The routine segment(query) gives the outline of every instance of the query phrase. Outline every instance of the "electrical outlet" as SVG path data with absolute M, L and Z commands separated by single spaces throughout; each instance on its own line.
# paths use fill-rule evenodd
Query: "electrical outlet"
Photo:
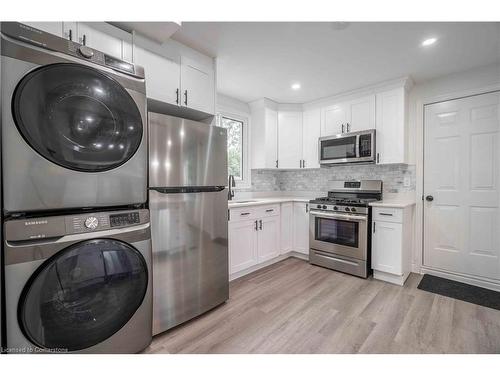
M 405 176 L 404 178 L 403 185 L 404 183 L 404 187 L 410 187 L 411 183 L 411 178 L 409 176 Z

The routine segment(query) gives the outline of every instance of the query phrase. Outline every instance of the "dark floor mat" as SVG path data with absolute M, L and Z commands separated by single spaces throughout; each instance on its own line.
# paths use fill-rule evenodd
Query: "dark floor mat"
M 426 274 L 423 277 L 418 286 L 418 289 L 434 293 L 483 306 L 495 309 L 500 310 L 500 292 L 495 291 L 447 279 Z

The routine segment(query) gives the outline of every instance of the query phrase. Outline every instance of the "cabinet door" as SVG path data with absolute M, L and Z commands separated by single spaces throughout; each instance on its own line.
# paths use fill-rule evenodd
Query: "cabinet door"
M 265 127 L 265 138 L 264 142 L 265 162 L 265 168 L 277 168 L 278 152 L 278 112 L 274 110 L 266 108 L 264 111 Z
M 293 213 L 294 217 L 293 226 L 293 250 L 303 254 L 309 254 L 309 203 L 295 202 L 293 204 Z
M 279 256 L 280 250 L 280 216 L 272 216 L 259 219 L 258 244 L 258 262 L 260 263 Z
M 257 244 L 257 233 L 255 221 L 249 220 L 247 221 L 229 222 L 228 229 L 229 253 L 230 275 L 248 268 L 258 263 Z
M 375 110 L 375 95 L 370 95 L 365 97 L 364 97 L 350 101 L 348 104 L 349 109 L 348 110 L 349 117 L 346 126 L 346 132 L 352 132 L 370 129 L 374 129 L 376 121 Z
M 302 112 L 278 112 L 278 167 L 284 169 L 297 169 L 301 167 L 302 153 Z
M 377 104 L 376 117 L 376 150 L 378 155 L 377 159 L 379 164 L 406 163 L 405 154 L 405 106 L 405 92 L 404 87 L 377 94 L 376 100 Z
M 48 33 L 55 35 L 59 37 L 63 37 L 63 22 L 23 22 L 23 24 L 27 25 Z
M 281 250 L 281 254 L 287 253 L 293 250 L 293 203 L 289 202 L 281 204 L 281 218 L 280 216 L 281 224 L 281 234 L 280 238 Z
M 372 268 L 375 270 L 381 271 L 397 275 L 403 275 L 402 264 L 402 224 L 400 223 L 385 222 L 381 221 L 374 221 L 372 224 Z
M 171 104 L 177 104 L 177 93 L 180 87 L 180 65 L 176 62 L 137 46 L 134 46 L 134 62 L 144 67 L 146 80 L 146 89 L 147 97 Z
M 182 56 L 181 63 L 181 86 L 182 88 L 181 105 L 200 111 L 211 114 L 215 113 L 215 99 L 214 76 L 214 72 L 213 67 L 209 67 L 198 64 L 191 59 Z
M 321 136 L 327 136 L 334 135 L 342 133 L 342 125 L 344 125 L 344 131 L 346 123 L 350 120 L 349 110 L 349 106 L 345 103 L 340 103 L 333 105 L 329 106 L 322 109 L 321 130 Z
M 304 112 L 303 116 L 302 139 L 302 148 L 303 168 L 319 168 L 318 151 L 318 138 L 320 137 L 321 121 L 321 109 L 312 109 Z
M 123 59 L 123 41 L 120 39 L 113 36 L 107 34 L 101 31 L 91 27 L 83 23 L 78 23 L 78 43 L 85 45 L 103 52 L 109 55 L 119 59 Z

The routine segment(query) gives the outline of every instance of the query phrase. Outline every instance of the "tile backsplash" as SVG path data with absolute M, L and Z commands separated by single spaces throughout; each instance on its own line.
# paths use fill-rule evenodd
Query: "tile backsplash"
M 260 169 L 252 170 L 251 179 L 251 191 L 257 192 L 264 191 L 327 191 L 331 189 L 331 182 L 337 180 L 346 180 L 379 179 L 383 181 L 383 188 L 385 193 L 399 193 L 415 191 L 416 182 L 415 165 L 393 164 L 391 165 L 343 165 L 326 168 L 294 170 L 272 170 Z M 404 186 L 405 177 L 409 179 L 409 186 Z

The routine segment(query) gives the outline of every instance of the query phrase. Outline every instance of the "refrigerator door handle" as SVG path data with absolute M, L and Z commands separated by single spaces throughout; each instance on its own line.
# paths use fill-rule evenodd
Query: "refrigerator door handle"
M 222 191 L 227 187 L 223 186 L 181 186 L 177 187 L 151 187 L 148 189 L 156 191 L 163 194 L 184 193 L 194 193 L 213 192 L 217 192 Z

